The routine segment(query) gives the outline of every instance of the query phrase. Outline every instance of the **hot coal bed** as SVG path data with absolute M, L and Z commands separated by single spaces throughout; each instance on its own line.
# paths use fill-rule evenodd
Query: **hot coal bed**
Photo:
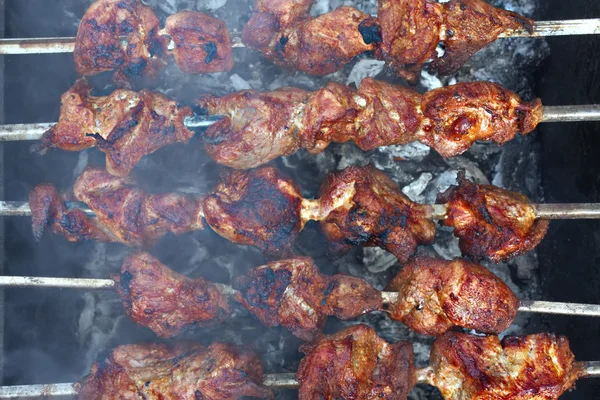
M 392 176 L 410 198 L 423 203 L 433 202 L 438 191 L 453 183 L 459 167 L 478 183 L 490 183 L 526 194 L 535 201 L 562 202 L 600 202 L 600 161 L 593 149 L 600 148 L 596 124 L 543 125 L 535 135 L 517 138 L 503 147 L 480 143 L 463 155 L 445 160 L 423 145 L 391 146 L 365 154 L 352 144 L 333 145 L 317 156 L 301 152 L 274 163 L 300 184 L 306 196 L 313 196 L 328 172 L 348 166 L 372 163 Z M 5 290 L 2 368 L 4 385 L 76 381 L 88 371 L 92 361 L 103 357 L 118 344 L 158 341 L 149 330 L 137 326 L 123 315 L 121 303 L 112 291 L 37 289 Z M 424 73 L 417 89 L 423 91 L 454 82 L 492 79 L 528 99 L 539 95 L 549 105 L 600 103 L 598 88 L 600 39 L 595 36 L 548 39 L 501 39 L 475 56 L 457 76 L 440 80 Z M 600 304 L 599 221 L 554 221 L 540 248 L 507 264 L 489 265 L 522 299 L 538 299 Z M 268 90 L 290 85 L 314 91 L 330 80 L 352 85 L 369 75 L 392 82 L 398 81 L 367 54 L 338 73 L 322 78 L 278 69 L 253 50 L 235 50 L 236 66 L 230 73 L 196 76 L 181 74 L 173 64 L 153 87 L 187 103 L 200 93 L 221 95 L 243 89 Z M 92 243 L 69 244 L 61 237 L 48 235 L 38 244 L 34 243 L 29 218 L 5 218 L 4 274 L 15 275 L 106 278 L 117 271 L 130 249 L 123 246 Z M 57 120 L 61 95 L 77 79 L 71 54 L 54 54 L 41 56 L 4 56 L 4 123 L 44 122 Z M 231 244 L 208 230 L 162 240 L 151 252 L 172 268 L 191 277 L 201 276 L 222 283 L 267 261 L 257 250 Z M 4 200 L 25 200 L 32 186 L 47 181 L 67 190 L 85 166 L 103 165 L 103 156 L 96 149 L 73 154 L 57 151 L 42 157 L 29 154 L 30 142 L 4 143 Z M 265 328 L 240 307 L 232 320 L 213 328 L 200 328 L 186 332 L 182 337 L 206 343 L 216 340 L 250 346 L 260 354 L 267 372 L 294 372 L 302 355 L 297 350 L 301 342 L 282 328 Z M 202 193 L 213 185 L 220 168 L 204 154 L 199 141 L 192 139 L 188 145 L 169 146 L 144 159 L 133 172 L 150 191 L 177 190 Z M 0 1 L 4 8 L 6 37 L 73 36 L 90 1 L 62 0 Z M 323 236 L 314 225 L 307 226 L 296 247 L 297 254 L 312 256 L 327 275 L 339 272 L 363 277 L 380 289 L 402 268 L 391 254 L 377 248 L 358 249 L 335 261 L 327 260 Z M 575 355 L 586 360 L 600 360 L 599 321 L 572 317 L 536 317 L 520 314 L 508 333 L 519 334 L 547 331 L 568 335 Z M 254 0 L 155 0 L 147 2 L 164 16 L 185 8 L 211 12 L 238 33 L 250 16 Z M 491 3 L 540 20 L 600 16 L 600 4 L 593 0 L 546 0 L 541 6 L 534 0 L 498 0 Z M 411 340 L 415 345 L 418 367 L 427 364 L 430 339 L 415 334 L 382 313 L 372 313 L 348 323 L 331 319 L 326 328 L 329 333 L 359 321 L 370 324 L 388 341 Z M 442 227 L 434 245 L 420 251 L 448 258 L 460 256 L 455 237 Z M 565 399 L 594 399 L 600 388 L 596 379 L 578 382 L 578 390 L 564 395 Z M 440 399 L 435 389 L 420 385 L 411 392 L 411 399 Z M 343 4 L 340 0 L 318 0 L 312 12 L 319 15 Z M 350 3 L 366 13 L 376 13 L 376 0 L 355 0 Z M 103 76 L 92 80 L 99 93 L 111 91 L 109 79 Z M 294 391 L 281 391 L 277 399 L 296 399 Z

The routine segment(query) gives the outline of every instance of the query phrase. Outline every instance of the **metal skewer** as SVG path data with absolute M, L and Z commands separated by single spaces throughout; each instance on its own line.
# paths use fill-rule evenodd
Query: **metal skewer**
M 57 384 L 35 385 L 7 386 L 0 386 L 0 399 L 17 399 L 66 396 L 76 396 L 77 393 L 72 383 L 61 383 Z M 299 385 L 294 373 L 282 373 L 278 374 L 264 374 L 262 383 L 266 386 L 277 389 L 297 389 Z M 600 362 L 596 361 L 588 362 L 577 362 L 584 372 L 582 378 L 596 378 L 600 377 Z M 430 384 L 430 377 L 433 371 L 429 367 L 416 370 L 417 384 Z
M 500 38 L 515 37 L 535 37 L 560 36 L 581 35 L 600 34 L 600 18 L 592 18 L 588 19 L 563 20 L 549 21 L 542 21 L 536 22 L 532 33 L 525 30 L 516 30 L 499 35 Z M 75 37 L 49 37 L 45 38 L 28 38 L 0 39 L 0 55 L 68 53 L 73 53 L 75 46 Z M 231 33 L 232 48 L 243 48 L 245 46 L 241 40 L 239 33 Z
M 537 218 L 552 220 L 575 219 L 600 219 L 600 203 L 561 203 L 559 204 L 533 204 Z M 31 216 L 31 209 L 28 202 L 10 201 L 0 201 L 0 216 Z M 430 207 L 430 213 L 429 218 L 436 220 L 444 219 L 446 214 L 446 204 L 433 204 L 428 206 Z M 72 209 L 77 208 L 83 211 L 86 215 L 95 216 L 95 213 L 87 207 L 84 203 L 70 201 L 72 202 L 66 202 L 67 208 Z
M 600 105 L 568 105 L 566 106 L 544 106 L 543 111 L 543 116 L 541 122 L 566 122 L 589 121 L 600 121 Z M 53 126 L 56 122 L 49 122 L 45 123 L 23 124 L 12 124 L 0 125 L 0 141 L 17 141 L 40 140 L 43 134 Z M 199 116 L 186 117 L 184 121 L 185 126 L 191 129 L 199 129 L 206 128 L 223 118 L 219 115 Z
M 46 277 L 12 276 L 0 276 L 0 287 L 41 287 L 64 288 L 89 289 L 110 289 L 114 287 L 114 281 L 110 279 L 61 278 Z M 538 301 L 527 300 L 529 301 L 521 301 L 519 312 L 544 313 L 577 316 L 600 317 L 600 305 L 573 303 Z M 381 292 L 384 304 L 390 304 L 399 300 L 399 293 L 395 292 Z M 215 285 L 227 296 L 233 296 L 235 290 L 228 285 L 216 283 Z

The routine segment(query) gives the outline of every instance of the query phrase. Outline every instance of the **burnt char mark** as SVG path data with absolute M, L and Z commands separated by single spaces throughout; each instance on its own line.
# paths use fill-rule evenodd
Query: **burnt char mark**
M 285 47 L 289 40 L 289 38 L 285 36 L 282 36 L 276 44 L 275 49 L 276 52 L 282 56 L 283 56 L 285 49 Z
M 493 224 L 493 220 L 491 216 L 488 211 L 484 205 L 483 204 L 480 208 L 479 206 L 479 211 L 482 215 L 485 220 L 488 224 Z
M 364 43 L 368 45 L 373 43 L 377 44 L 382 42 L 382 38 L 381 31 L 379 26 L 369 19 L 366 19 L 359 24 L 358 29 L 363 38 Z
M 211 41 L 207 43 L 202 46 L 204 50 L 205 50 L 207 54 L 205 59 L 205 63 L 208 64 L 210 63 L 218 56 L 216 43 Z
M 71 234 L 76 235 L 84 231 L 85 227 L 85 222 L 79 218 L 77 214 L 68 212 L 63 214 L 60 220 L 60 226 L 66 231 Z
M 131 295 L 131 291 L 130 284 L 134 277 L 133 276 L 129 271 L 125 271 L 121 273 L 120 277 L 119 284 L 124 291 L 129 295 Z
M 141 59 L 141 60 L 135 63 L 132 63 L 126 66 L 123 70 L 124 73 L 129 77 L 136 77 L 141 75 L 144 71 L 147 65 L 147 61 L 145 59 Z
M 97 143 L 97 147 L 101 149 L 111 148 L 117 141 L 123 137 L 134 128 L 138 125 L 138 120 L 145 107 L 145 103 L 141 100 L 134 108 L 129 119 L 122 121 L 108 136 L 105 140 L 100 134 L 96 133 L 92 134 L 86 133 L 86 136 L 90 136 L 95 138 Z

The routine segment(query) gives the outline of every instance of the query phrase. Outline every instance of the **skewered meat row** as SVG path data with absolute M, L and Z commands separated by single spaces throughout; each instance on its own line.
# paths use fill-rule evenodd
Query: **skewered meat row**
M 185 118 L 194 114 L 189 107 L 179 107 L 176 102 L 159 93 L 143 90 L 138 92 L 121 89 L 116 90 L 108 96 L 103 97 L 91 96 L 92 89 L 86 80 L 80 79 L 61 98 L 61 113 L 59 122 L 44 134 L 36 151 L 43 154 L 49 149 L 58 148 L 69 151 L 80 151 L 92 147 L 96 147 L 106 154 L 106 167 L 108 172 L 116 176 L 127 176 L 144 155 L 150 154 L 166 145 L 180 142 L 187 143 L 194 133 L 184 125 Z
M 312 200 L 302 198 L 301 191 L 290 178 L 270 166 L 248 171 L 229 170 L 225 172 L 216 188 L 206 196 L 190 196 L 179 194 L 149 194 L 133 186 L 132 179 L 113 177 L 104 170 L 87 169 L 77 180 L 74 186 L 75 199 L 87 204 L 97 217 L 86 216 L 80 209 L 68 209 L 54 187 L 46 184 L 37 186 L 29 195 L 34 236 L 37 240 L 49 226 L 57 233 L 65 235 L 69 241 L 92 240 L 121 243 L 132 246 L 147 247 L 167 233 L 179 234 L 204 228 L 204 220 L 216 233 L 235 243 L 254 246 L 269 255 L 278 256 L 291 254 L 295 240 L 308 220 L 318 221 L 329 244 L 329 252 L 333 257 L 342 254 L 355 246 L 378 246 L 391 252 L 404 264 L 415 252 L 418 245 L 431 244 L 435 237 L 432 206 L 417 204 L 408 199 L 388 176 L 371 166 L 349 168 L 331 173 L 320 188 L 319 198 Z M 441 201 L 447 201 L 444 224 L 457 227 L 455 233 L 464 254 L 477 259 L 486 258 L 497 263 L 531 250 L 542 240 L 549 223 L 536 218 L 535 210 L 526 197 L 493 186 L 475 185 L 459 174 L 458 184 L 439 196 Z
M 77 72 L 85 76 L 116 70 L 115 80 L 119 82 L 127 82 L 129 77 L 144 75 L 153 78 L 165 67 L 172 54 L 179 68 L 186 73 L 205 73 L 227 71 L 231 70 L 234 64 L 230 36 L 225 22 L 199 12 L 183 11 L 167 18 L 164 29 L 160 29 L 160 21 L 150 7 L 137 0 L 97 0 L 88 9 L 82 19 L 77 34 L 74 52 L 74 56 Z M 174 45 L 172 49 L 169 44 L 172 39 Z
M 449 332 L 435 340 L 431 352 L 427 381 L 440 390 L 444 398 L 449 400 L 470 399 L 556 399 L 573 385 L 583 374 L 581 366 L 575 362 L 567 338 L 545 333 L 520 337 L 505 337 L 502 341 L 496 336 L 479 337 L 461 333 Z M 374 330 L 364 325 L 357 325 L 300 348 L 306 354 L 299 366 L 296 376 L 300 386 L 299 400 L 328 399 L 368 399 L 383 398 L 393 400 L 405 400 L 418 378 L 413 363 L 414 358 L 412 345 L 408 341 L 390 344 L 378 336 Z
M 447 3 L 439 3 L 429 0 L 379 0 L 378 16 L 374 18 L 352 7 L 342 7 L 312 19 L 309 12 L 315 0 L 293 0 L 273 1 L 257 0 L 257 11 L 244 28 L 242 37 L 245 44 L 260 51 L 266 57 L 278 65 L 316 75 L 326 75 L 339 70 L 352 59 L 362 53 L 372 50 L 379 59 L 385 60 L 398 75 L 412 82 L 416 81 L 424 64 L 431 59 L 430 69 L 441 74 L 448 75 L 455 73 L 472 55 L 498 38 L 500 34 L 521 30 L 532 30 L 534 21 L 512 12 L 493 7 L 483 0 L 452 0 Z M 440 58 L 435 49 L 441 41 L 445 46 L 445 53 Z
M 378 147 L 420 141 L 430 146 L 446 158 L 463 153 L 476 141 L 481 140 L 503 144 L 519 133 L 530 133 L 542 119 L 543 108 L 539 99 L 532 102 L 524 102 L 514 93 L 494 83 L 486 82 L 462 83 L 429 91 L 422 95 L 412 89 L 367 78 L 362 81 L 358 91 L 337 83 L 329 83 L 323 88 L 313 92 L 292 88 L 279 89 L 271 92 L 242 91 L 221 97 L 208 96 L 199 98 L 198 104 L 212 115 L 224 115 L 224 119 L 209 127 L 202 137 L 207 152 L 216 162 L 235 168 L 252 168 L 281 156 L 287 156 L 302 148 L 314 154 L 323 151 L 330 143 L 352 141 L 363 150 L 368 151 Z
M 205 348 L 195 343 L 185 343 L 170 347 L 164 344 L 124 345 L 117 347 L 102 364 L 93 363 L 90 374 L 75 386 L 80 400 L 152 399 L 182 399 L 233 400 L 246 396 L 268 399 L 274 398 L 271 390 L 263 385 L 262 363 L 256 354 L 228 344 L 216 343 Z
M 500 339 L 496 336 L 481 337 L 452 332 L 437 338 L 433 345 L 430 357 L 430 367 L 418 371 L 414 365 L 414 351 L 411 343 L 401 341 L 391 344 L 379 337 L 371 327 L 360 324 L 301 347 L 305 354 L 296 373 L 300 400 L 333 399 L 361 400 L 383 398 L 391 400 L 406 400 L 415 383 L 426 383 L 436 386 L 446 400 L 473 399 L 557 399 L 563 393 L 573 387 L 575 381 L 586 374 L 582 363 L 576 362 L 567 338 L 547 333 Z M 246 395 L 262 398 L 272 398 L 272 393 L 262 384 L 262 365 L 255 354 L 224 344 L 216 343 L 205 349 L 195 344 L 180 345 L 174 348 L 155 344 L 118 346 L 102 366 L 94 363 L 91 373 L 75 386 L 80 399 L 107 400 L 127 398 L 139 395 L 152 399 L 177 397 L 189 399 L 234 400 Z
M 495 40 L 501 33 L 510 33 L 516 30 L 532 30 L 534 21 L 514 13 L 493 7 L 483 0 L 453 0 L 444 5 L 428 0 L 379 0 L 378 17 L 372 17 L 352 7 L 342 7 L 313 19 L 308 13 L 315 0 L 264 1 L 258 0 L 256 6 L 257 11 L 244 28 L 242 38 L 247 46 L 258 50 L 269 59 L 279 65 L 316 75 L 325 75 L 339 70 L 355 57 L 364 52 L 374 52 L 375 56 L 387 62 L 398 75 L 412 82 L 416 81 L 419 72 L 425 63 L 432 59 L 431 69 L 442 74 L 453 74 L 475 53 Z M 160 29 L 160 21 L 151 9 L 138 0 L 97 0 L 89 8 L 83 17 L 77 34 L 74 53 L 77 70 L 81 75 L 92 75 L 116 69 L 116 81 L 127 82 L 128 77 L 143 75 L 154 77 L 165 67 L 171 52 L 182 72 L 197 73 L 228 71 L 233 67 L 232 45 L 226 24 L 222 21 L 199 12 L 183 11 L 167 18 L 164 29 Z M 441 41 L 445 46 L 445 54 L 439 58 L 435 49 Z
M 341 275 L 328 276 L 321 274 L 313 260 L 307 257 L 298 257 L 272 262 L 253 269 L 244 275 L 234 278 L 231 289 L 213 284 L 202 279 L 191 279 L 172 271 L 149 253 L 134 253 L 126 258 L 119 275 L 114 276 L 115 289 L 120 298 L 126 314 L 139 325 L 149 328 L 160 337 L 173 337 L 192 325 L 217 324 L 230 316 L 230 310 L 226 296 L 231 295 L 267 327 L 282 326 L 301 339 L 311 340 L 322 336 L 322 329 L 328 316 L 348 320 L 373 311 L 386 310 L 391 319 L 401 321 L 417 333 L 436 336 L 458 327 L 489 333 L 500 333 L 509 327 L 517 314 L 519 301 L 509 287 L 484 267 L 461 259 L 448 261 L 427 257 L 418 257 L 410 261 L 391 282 L 386 290 L 398 292 L 398 297 L 384 299 L 383 294 L 360 278 Z
M 221 97 L 205 96 L 198 99 L 198 105 L 212 116 L 224 118 L 209 127 L 201 136 L 210 157 L 221 164 L 240 169 L 253 168 L 279 157 L 289 155 L 303 147 L 313 154 L 323 151 L 330 143 L 352 141 L 365 151 L 388 145 L 404 144 L 418 140 L 432 147 L 446 158 L 465 152 L 475 141 L 482 140 L 503 144 L 519 133 L 526 134 L 532 131 L 542 119 L 543 108 L 540 101 L 524 102 L 514 93 L 490 82 L 462 83 L 430 91 L 422 95 L 411 89 L 367 78 L 357 90 L 335 83 L 313 92 L 292 88 L 279 89 L 271 92 L 241 91 Z M 58 124 L 43 135 L 40 152 L 52 148 L 74 151 L 96 146 L 106 154 L 108 171 L 117 176 L 127 175 L 141 158 L 168 144 L 188 141 L 194 134 L 193 129 L 186 127 L 186 118 L 194 115 L 190 108 L 177 106 L 176 102 L 154 92 L 117 90 L 107 97 L 92 96 L 90 86 L 81 80 L 62 96 L 61 113 Z

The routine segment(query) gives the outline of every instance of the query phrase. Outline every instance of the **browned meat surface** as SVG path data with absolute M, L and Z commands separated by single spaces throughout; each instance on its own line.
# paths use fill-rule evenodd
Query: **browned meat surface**
M 255 354 L 232 345 L 217 343 L 205 348 L 197 344 L 185 343 L 172 347 L 162 344 L 125 345 L 117 347 L 103 363 L 93 363 L 90 375 L 84 377 L 77 387 L 79 400 L 108 400 L 139 399 L 153 400 L 172 399 L 234 400 L 249 396 L 268 400 L 273 397 L 271 391 L 262 385 L 263 375 L 261 362 Z
M 445 32 L 444 42 L 445 52 L 443 56 L 434 60 L 430 66 L 432 70 L 444 75 L 450 75 L 456 73 L 469 58 L 481 49 L 496 40 L 501 33 L 509 33 L 516 30 L 533 30 L 534 21 L 515 13 L 491 6 L 486 0 L 452 0 L 442 5 L 443 9 Z
M 264 93 L 252 91 L 242 91 L 221 97 L 209 96 L 200 98 L 198 102 L 199 106 L 205 108 L 210 114 L 227 116 L 225 118 L 208 128 L 202 137 L 207 154 L 221 164 L 240 169 L 253 168 L 268 162 L 278 157 L 292 154 L 299 149 L 296 126 L 292 122 L 293 109 L 303 102 L 308 94 L 304 90 L 292 88 L 286 88 Z
M 379 0 L 378 17 L 374 18 L 351 7 L 343 6 L 313 19 L 308 13 L 314 1 L 310 0 L 284 1 L 257 1 L 256 12 L 244 28 L 243 40 L 246 45 L 257 50 L 278 65 L 316 75 L 325 75 L 339 70 L 356 56 L 367 51 L 374 51 L 377 56 L 386 61 L 397 74 L 411 82 L 416 82 L 424 65 L 432 59 L 431 69 L 443 75 L 454 74 L 475 53 L 497 39 L 500 34 L 525 29 L 532 30 L 534 22 L 517 14 L 491 6 L 484 0 L 452 0 L 444 4 L 429 0 Z M 444 42 L 446 52 L 439 58 L 435 49 L 440 41 Z
M 465 399 L 478 400 L 501 399 L 521 400 L 532 399 L 558 399 L 560 395 L 570 388 L 581 374 L 581 370 L 574 361 L 574 356 L 570 350 L 568 340 L 564 337 L 545 333 L 520 337 L 505 337 L 501 342 L 497 336 L 480 337 L 461 333 L 447 333 L 435 341 L 431 351 L 431 366 L 434 372 L 430 376 L 431 383 L 439 388 L 446 400 L 460 400 Z
M 471 329 L 485 333 L 500 333 L 510 326 L 516 315 L 519 305 L 519 300 L 504 282 L 484 267 L 461 259 L 450 261 L 427 257 L 417 257 L 406 264 L 397 276 L 391 281 L 386 290 L 400 293 L 397 301 L 389 306 L 389 317 L 400 321 L 419 334 L 437 336 L 456 327 Z
M 235 297 L 267 327 L 282 325 L 295 335 L 305 340 L 313 340 L 321 335 L 321 329 L 327 316 L 335 316 L 341 319 L 350 319 L 371 311 L 381 309 L 382 305 L 381 294 L 364 280 L 356 277 L 340 275 L 328 276 L 322 275 L 312 259 L 305 256 L 273 262 L 255 269 L 243 276 L 236 277 L 233 282 L 233 288 L 239 290 Z
M 135 253 L 125 258 L 120 274 L 113 276 L 115 283 L 115 290 L 120 297 L 126 314 L 138 324 L 149 328 L 158 336 L 166 338 L 174 336 L 190 325 L 206 325 L 218 323 L 229 316 L 230 312 L 227 299 L 215 285 L 201 278 L 191 279 L 171 270 L 157 259 L 148 253 Z
M 88 9 L 82 19 L 77 34 L 74 52 L 74 58 L 77 72 L 82 75 L 94 75 L 108 71 L 116 70 L 120 80 L 125 80 L 129 77 L 143 75 L 154 77 L 166 66 L 164 56 L 166 49 L 166 43 L 164 39 L 158 36 L 160 21 L 151 9 L 138 0 L 96 0 Z
M 300 349 L 306 354 L 300 363 L 295 377 L 300 385 L 299 400 L 313 400 L 317 399 L 332 400 L 338 399 L 353 400 L 375 399 L 406 400 L 409 392 L 416 383 L 416 376 L 413 364 L 414 357 L 412 344 L 405 342 L 390 344 L 378 336 L 372 328 L 362 324 L 350 327 L 333 335 L 321 339 L 313 343 L 304 346 Z
M 143 156 L 150 154 L 166 145 L 179 142 L 186 142 L 195 134 L 184 126 L 184 118 L 193 114 L 189 107 L 178 107 L 176 102 L 158 93 L 143 90 L 139 92 L 120 89 L 105 97 L 91 96 L 91 88 L 85 80 L 78 80 L 72 88 L 63 95 L 59 122 L 43 135 L 39 151 L 43 152 L 50 148 L 58 148 L 69 151 L 76 151 L 96 146 L 106 154 L 106 168 L 112 174 L 118 176 L 127 176 Z
M 314 154 L 322 151 L 332 142 L 354 141 L 361 149 L 369 151 L 380 146 L 403 144 L 418 140 L 431 146 L 443 156 L 448 157 L 463 153 L 477 140 L 490 141 L 501 144 L 511 139 L 518 133 L 526 134 L 532 131 L 543 117 L 541 101 L 524 102 L 514 93 L 490 82 L 463 83 L 430 91 L 423 96 L 411 89 L 366 78 L 357 91 L 333 82 L 313 93 L 291 88 L 265 93 L 245 91 L 221 97 L 208 96 L 199 99 L 198 105 L 214 115 L 225 115 L 224 119 L 209 128 L 202 137 L 207 153 L 219 163 L 238 169 L 253 168 L 281 156 L 287 156 L 303 147 Z
M 342 196 L 345 200 L 342 206 L 336 207 L 320 224 L 330 244 L 330 250 L 333 254 L 342 253 L 357 245 L 368 246 L 378 246 L 392 252 L 403 264 L 415 252 L 418 245 L 432 243 L 435 236 L 435 224 L 428 219 L 426 208 L 410 201 L 393 181 L 382 172 L 371 166 L 365 167 L 352 167 L 330 174 L 320 188 L 321 203 L 338 200 Z M 342 193 L 339 188 L 345 189 Z
M 421 108 L 424 118 L 422 129 L 419 135 L 419 140 L 433 148 L 444 157 L 450 157 L 465 152 L 476 141 L 491 141 L 498 144 L 503 144 L 511 139 L 518 133 L 526 134 L 533 131 L 542 118 L 543 112 L 541 101 L 537 99 L 531 102 L 523 102 L 517 94 L 491 82 L 469 82 L 450 86 L 430 91 L 424 94 L 421 103 Z
M 55 189 L 49 189 L 48 185 L 37 186 L 30 195 L 34 236 L 39 239 L 45 228 L 50 226 L 55 232 L 65 234 L 69 241 L 93 240 L 122 243 L 130 246 L 141 247 L 148 247 L 167 233 L 179 234 L 203 228 L 202 205 L 202 198 L 176 194 L 149 194 L 134 186 L 130 178 L 117 178 L 100 169 L 86 169 L 74 184 L 74 192 L 76 199 L 87 204 L 90 209 L 97 214 L 95 218 L 84 215 L 81 210 L 67 210 Z
M 410 82 L 416 82 L 419 78 L 422 67 L 428 60 L 436 57 L 436 48 L 440 40 L 443 20 L 443 5 L 430 0 L 379 0 L 377 21 L 380 27 L 382 41 L 376 52 L 381 59 L 385 60 L 395 73 Z
M 204 213 L 208 225 L 220 235 L 236 243 L 255 246 L 269 255 L 290 255 L 295 241 L 304 224 L 301 220 L 300 209 L 302 198 L 300 189 L 291 179 L 272 167 L 264 167 L 260 169 L 248 171 L 239 171 L 231 170 L 224 173 L 218 185 L 204 201 Z
M 315 18 L 311 17 L 308 12 L 313 1 L 257 1 L 257 11 L 243 29 L 242 40 L 249 47 L 256 49 L 279 66 L 298 70 L 315 75 L 326 75 L 339 70 L 356 56 L 366 51 L 375 50 L 375 43 L 366 43 L 360 28 L 362 23 L 371 17 L 367 14 L 363 13 L 354 8 L 344 6 Z
M 487 259 L 496 263 L 506 261 L 531 250 L 539 244 L 545 235 L 549 224 L 547 220 L 536 219 L 535 211 L 528 198 L 521 194 L 509 191 L 493 186 L 475 184 L 466 179 L 463 171 L 458 174 L 458 186 L 452 186 L 446 191 L 438 196 L 438 203 L 448 203 L 448 210 L 443 225 L 454 227 L 454 233 L 459 239 L 459 245 L 462 253 L 476 260 Z
M 443 75 L 455 74 L 469 58 L 481 49 L 496 40 L 501 33 L 509 33 L 515 30 L 532 29 L 534 21 L 512 12 L 493 7 L 484 0 L 452 0 L 447 3 L 438 3 L 431 0 L 380 0 L 377 21 L 380 27 L 382 42 L 378 47 L 376 54 L 388 63 L 398 75 L 412 82 L 416 81 L 425 63 L 431 59 L 430 69 Z M 444 41 L 445 49 L 444 55 L 438 58 L 436 47 L 440 41 Z
M 69 242 L 76 242 L 84 240 L 95 240 L 103 242 L 114 242 L 118 239 L 100 223 L 97 219 L 87 217 L 82 210 L 76 209 L 69 210 L 55 187 L 49 184 L 42 184 L 35 187 L 29 194 L 29 204 L 31 209 L 32 227 L 35 240 L 39 241 L 47 227 L 51 227 L 54 232 L 64 236 Z
M 186 73 L 208 73 L 229 71 L 233 68 L 234 62 L 231 42 L 227 25 L 223 21 L 199 12 L 187 11 L 182 11 L 176 14 L 169 16 L 166 20 L 164 32 L 169 35 L 175 44 L 175 48 L 171 51 L 180 70 Z

